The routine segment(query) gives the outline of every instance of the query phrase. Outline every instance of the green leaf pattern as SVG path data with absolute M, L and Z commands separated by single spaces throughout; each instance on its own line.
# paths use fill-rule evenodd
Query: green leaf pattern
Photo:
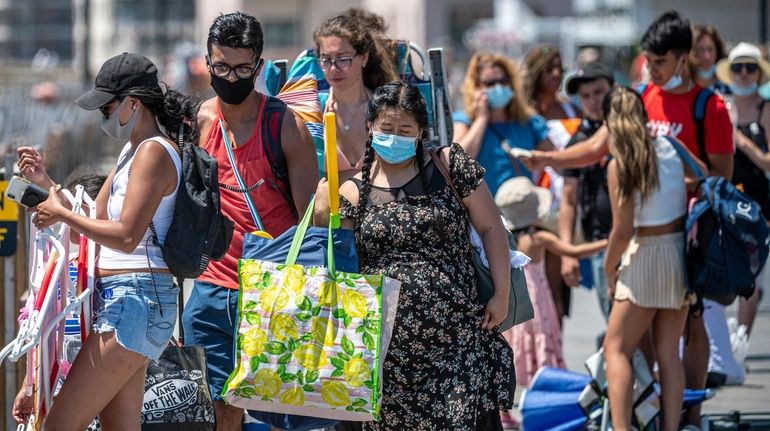
M 379 355 L 382 276 L 329 272 L 327 268 L 280 264 L 250 259 L 240 259 L 239 264 L 239 296 L 237 364 L 222 393 L 226 401 L 240 400 L 247 406 L 250 399 L 257 403 L 288 403 L 292 405 L 369 414 L 377 419 L 379 412 L 380 386 L 377 365 Z M 321 284 L 334 282 L 339 290 L 332 292 L 327 285 L 325 301 L 318 301 Z M 273 316 L 280 312 L 284 317 L 274 327 L 280 325 L 280 331 L 271 331 Z M 287 280 L 284 272 L 291 272 L 294 278 Z M 304 285 L 299 286 L 291 280 L 303 280 Z

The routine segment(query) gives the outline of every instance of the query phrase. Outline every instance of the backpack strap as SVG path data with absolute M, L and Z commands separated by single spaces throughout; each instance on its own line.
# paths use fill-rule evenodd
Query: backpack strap
M 297 217 L 297 212 L 292 198 L 289 177 L 288 166 L 281 142 L 282 123 L 288 106 L 278 98 L 270 96 L 266 96 L 267 100 L 263 111 L 261 132 L 263 146 L 274 177 L 285 185 L 285 191 L 276 186 L 281 192 L 289 206 L 293 214 Z
M 711 166 L 705 146 L 705 119 L 708 102 L 715 92 L 708 88 L 702 88 L 696 96 L 693 108 L 693 120 L 696 126 L 696 137 L 699 153 L 699 157 L 707 166 L 710 170 Z
M 687 151 L 681 146 L 677 140 L 669 136 L 664 136 L 664 138 L 668 140 L 676 151 L 680 158 L 687 167 L 693 172 L 697 175 L 699 181 L 703 181 L 706 177 L 704 173 L 695 161 Z

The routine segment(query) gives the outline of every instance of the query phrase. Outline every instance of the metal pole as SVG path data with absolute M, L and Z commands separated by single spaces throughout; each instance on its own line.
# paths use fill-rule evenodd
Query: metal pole
M 82 58 L 82 79 L 84 88 L 89 88 L 92 84 L 92 79 L 90 71 L 90 52 L 91 40 L 90 11 L 90 7 L 91 3 L 90 0 L 83 0 L 83 35 Z
M 768 20 L 770 20 L 770 16 L 768 14 L 768 4 L 767 0 L 759 0 L 759 15 L 760 23 L 759 28 L 760 36 L 759 40 L 761 44 L 767 44 L 770 40 L 768 33 Z

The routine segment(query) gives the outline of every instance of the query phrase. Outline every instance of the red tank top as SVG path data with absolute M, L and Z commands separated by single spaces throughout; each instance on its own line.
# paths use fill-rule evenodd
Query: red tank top
M 284 197 L 285 186 L 275 178 L 264 150 L 262 140 L 261 121 L 257 121 L 254 131 L 246 143 L 233 150 L 238 170 L 249 188 L 261 182 L 250 194 L 267 232 L 276 237 L 295 224 L 297 220 Z M 222 213 L 234 222 L 235 226 L 231 243 L 226 255 L 219 261 L 211 261 L 199 280 L 232 289 L 238 289 L 237 261 L 242 255 L 243 240 L 245 232 L 253 232 L 256 228 L 243 194 L 220 187 L 220 200 Z M 238 189 L 239 186 L 234 174 L 228 157 L 219 123 L 224 120 L 217 101 L 217 118 L 212 125 L 203 146 L 218 162 L 219 183 Z M 261 119 L 264 111 L 266 99 L 263 95 L 259 102 L 257 118 Z

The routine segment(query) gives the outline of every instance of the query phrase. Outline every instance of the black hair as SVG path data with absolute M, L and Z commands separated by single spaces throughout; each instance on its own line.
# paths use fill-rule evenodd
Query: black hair
M 687 53 L 691 50 L 692 44 L 692 32 L 689 20 L 682 18 L 678 12 L 674 10 L 670 10 L 660 15 L 647 29 L 641 40 L 641 49 L 661 56 L 671 51 L 678 55 Z
M 181 146 L 186 142 L 191 143 L 197 143 L 198 134 L 196 124 L 197 112 L 200 105 L 200 100 L 168 88 L 164 95 L 160 88 L 143 88 L 128 89 L 123 95 L 134 97 L 140 101 L 156 118 L 158 122 L 165 130 L 166 135 Z
M 86 194 L 93 199 L 95 199 L 106 181 L 107 176 L 102 174 L 88 173 L 73 173 L 67 180 L 67 189 L 74 194 L 75 186 L 82 185 Z
M 236 12 L 218 16 L 214 21 L 210 27 L 207 41 L 207 48 L 210 55 L 212 44 L 234 48 L 246 48 L 252 50 L 256 58 L 261 57 L 264 43 L 263 33 L 261 25 L 255 17 L 242 12 Z
M 423 168 L 424 164 L 423 143 L 427 139 L 429 126 L 426 102 L 417 87 L 400 81 L 393 81 L 377 88 L 369 99 L 366 114 L 366 122 L 372 126 L 381 113 L 390 110 L 398 110 L 410 114 L 423 132 L 418 138 L 416 150 L 416 160 L 424 191 L 426 195 L 430 195 L 429 183 Z M 360 228 L 365 214 L 368 197 L 371 189 L 371 169 L 375 156 L 372 146 L 371 129 L 366 145 L 362 171 L 362 182 L 356 214 L 355 232 L 360 242 Z

